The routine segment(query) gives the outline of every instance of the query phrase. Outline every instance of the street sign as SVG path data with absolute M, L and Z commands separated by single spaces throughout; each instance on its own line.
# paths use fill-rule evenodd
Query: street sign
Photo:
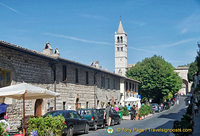
M 137 95 L 137 98 L 141 99 L 141 95 Z

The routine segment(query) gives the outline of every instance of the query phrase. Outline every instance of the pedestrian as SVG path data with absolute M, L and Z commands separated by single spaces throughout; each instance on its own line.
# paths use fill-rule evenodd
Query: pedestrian
M 106 119 L 107 125 L 108 126 L 110 126 L 111 120 L 111 116 L 112 110 L 110 104 L 110 102 L 108 102 L 108 103 L 105 110 L 104 118 Z
M 116 104 L 114 108 L 117 113 L 119 110 L 118 106 Z
M 128 111 L 132 110 L 131 109 L 131 107 L 129 103 L 128 105 Z
M 177 104 L 179 104 L 179 98 L 177 98 Z
M 131 120 L 134 120 L 135 118 L 135 107 L 134 104 L 131 108 L 131 113 L 130 111 L 131 116 Z
M 136 113 L 135 117 L 136 115 L 135 120 L 138 120 L 139 112 L 138 105 L 136 105 L 135 111 L 136 111 L 135 115 Z
M 118 105 L 119 110 L 121 107 L 122 109 L 122 106 L 120 102 Z

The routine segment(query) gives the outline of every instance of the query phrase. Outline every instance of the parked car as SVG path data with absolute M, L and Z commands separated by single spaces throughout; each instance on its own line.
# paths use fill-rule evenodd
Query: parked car
M 105 125 L 104 124 L 104 111 L 97 109 L 78 109 L 78 113 L 85 119 L 88 120 L 90 128 L 95 129 L 93 130 L 97 130 L 98 126 L 102 127 L 103 129 Z
M 161 104 L 159 104 L 159 112 L 162 112 L 164 110 L 164 106 L 161 102 Z
M 153 112 L 160 112 L 159 107 L 160 106 L 156 103 L 151 103 L 152 108 Z
M 121 119 L 118 113 L 113 109 L 112 108 L 111 117 L 111 124 L 110 125 L 112 126 L 117 124 L 121 124 Z M 104 122 L 107 126 L 107 122 L 105 118 Z M 104 112 L 105 112 L 105 108 L 103 109 L 99 109 L 102 110 Z
M 73 134 L 79 132 L 79 131 L 83 131 L 87 134 L 89 131 L 89 124 L 87 120 L 86 119 L 82 119 L 82 117 L 76 112 L 78 111 L 70 110 L 55 110 L 57 111 L 52 111 L 47 113 L 42 117 L 45 117 L 49 115 L 54 116 L 62 115 L 65 119 L 65 123 L 67 126 L 68 127 L 63 130 L 64 131 L 64 135 L 67 136 L 73 136 Z

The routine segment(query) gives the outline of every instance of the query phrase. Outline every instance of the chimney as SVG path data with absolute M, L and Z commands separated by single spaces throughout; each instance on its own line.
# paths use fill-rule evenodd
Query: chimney
M 92 67 L 101 68 L 103 67 L 99 65 L 99 61 L 94 62 L 94 60 L 91 65 Z
M 45 45 L 44 50 L 43 48 L 43 53 L 47 55 L 52 55 L 53 54 L 53 50 L 49 42 L 48 41 Z
M 94 60 L 91 64 L 91 66 L 95 67 L 94 66 Z
M 99 61 L 96 61 L 95 65 L 98 69 L 99 67 Z
M 58 56 L 56 57 L 60 56 L 60 54 L 57 48 L 56 48 L 54 52 L 54 56 Z

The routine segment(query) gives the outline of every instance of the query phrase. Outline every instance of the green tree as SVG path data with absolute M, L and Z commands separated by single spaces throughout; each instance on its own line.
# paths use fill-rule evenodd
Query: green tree
M 154 55 L 154 56 L 150 58 L 146 58 L 141 62 L 139 62 L 133 67 L 127 71 L 126 76 L 133 79 L 139 80 L 141 83 L 139 86 L 139 92 L 142 96 L 143 99 L 146 99 L 153 98 L 154 101 L 159 102 L 163 100 L 163 98 L 167 98 L 171 97 L 171 93 L 173 95 L 178 92 L 178 91 L 182 86 L 182 80 L 178 75 L 178 74 L 174 72 L 174 68 L 171 64 L 167 62 L 160 56 L 158 56 Z
M 197 53 L 196 60 L 198 68 L 198 73 L 200 70 L 200 43 L 198 43 L 198 45 L 199 51 Z
M 197 61 L 195 61 L 191 63 L 189 67 L 188 74 L 188 80 L 189 82 L 193 82 L 193 78 L 194 74 L 198 71 Z

